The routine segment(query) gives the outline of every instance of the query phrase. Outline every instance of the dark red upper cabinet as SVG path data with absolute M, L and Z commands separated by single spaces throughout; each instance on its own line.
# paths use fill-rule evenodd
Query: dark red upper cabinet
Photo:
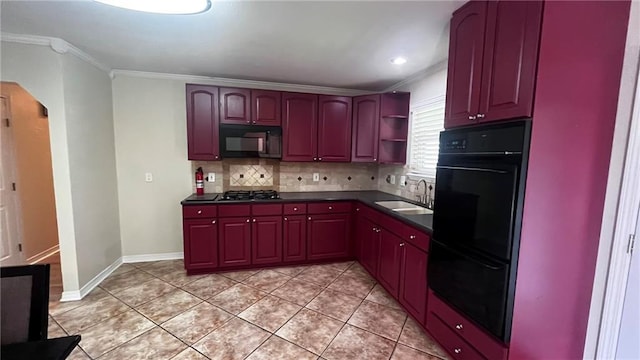
M 450 36 L 445 116 L 445 128 L 468 125 L 475 123 L 479 107 L 480 84 L 482 76 L 482 62 L 487 9 L 487 1 L 470 1 L 454 13 L 450 25 Z
M 490 1 L 488 5 L 486 34 L 483 61 L 482 83 L 479 108 L 478 121 L 491 121 L 532 116 L 533 100 L 541 26 L 542 10 L 542 1 Z
M 219 218 L 219 263 L 220 267 L 244 266 L 251 264 L 251 224 L 249 218 Z
M 205 269 L 214 269 L 218 266 L 217 251 L 217 225 L 215 219 L 184 219 L 183 225 L 184 253 L 184 261 L 186 270 Z
M 313 94 L 295 93 L 282 93 L 282 107 L 283 115 L 282 119 L 283 133 L 283 161 L 313 161 L 317 159 L 316 151 L 317 147 L 317 122 L 318 96 Z
M 224 124 L 251 124 L 251 90 L 247 89 L 231 88 L 220 88 L 220 122 Z
M 283 241 L 282 232 L 282 216 L 267 216 L 263 217 L 257 217 L 252 219 L 252 264 L 273 264 L 282 262 L 282 245 Z
M 353 98 L 352 154 L 351 159 L 352 162 L 376 162 L 378 155 L 379 122 L 380 120 L 380 95 L 367 95 Z
M 351 157 L 352 100 L 350 97 L 330 96 L 319 95 L 319 106 L 318 129 L 318 144 L 317 153 L 318 161 L 333 162 L 349 162 Z
M 252 124 L 274 126 L 281 126 L 281 92 L 277 91 L 259 90 L 251 90 L 251 116 Z
M 188 84 L 187 83 L 186 90 L 188 157 L 189 160 L 220 160 L 219 147 L 219 125 L 218 102 L 218 87 Z

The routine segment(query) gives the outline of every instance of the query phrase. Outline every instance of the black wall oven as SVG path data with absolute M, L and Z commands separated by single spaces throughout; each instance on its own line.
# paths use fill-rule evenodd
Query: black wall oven
M 516 271 L 531 125 L 528 119 L 494 125 L 485 125 L 442 131 L 440 138 L 440 151 L 437 169 L 433 226 L 434 232 L 429 256 L 428 283 L 434 293 L 504 342 L 509 342 L 510 335 Z

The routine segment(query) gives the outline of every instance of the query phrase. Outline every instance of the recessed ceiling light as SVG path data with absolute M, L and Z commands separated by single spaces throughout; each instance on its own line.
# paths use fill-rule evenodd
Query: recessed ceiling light
M 395 65 L 402 65 L 406 63 L 407 61 L 407 59 L 403 57 L 396 57 L 392 59 L 391 58 L 391 63 Z
M 207 11 L 211 6 L 210 0 L 94 0 L 97 2 L 117 7 L 144 12 L 164 14 L 194 14 Z

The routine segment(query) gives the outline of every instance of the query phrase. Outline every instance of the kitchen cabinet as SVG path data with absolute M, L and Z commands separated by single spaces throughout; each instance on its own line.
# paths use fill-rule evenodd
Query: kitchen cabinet
M 524 1 L 520 2 L 504 1 L 471 1 L 455 12 L 451 21 L 446 105 L 445 110 L 445 128 L 474 124 L 478 122 L 493 121 L 532 116 L 533 99 L 541 23 L 542 1 Z
M 185 267 L 188 271 L 193 270 L 217 268 L 218 262 L 217 256 L 218 238 L 218 227 L 216 219 L 184 219 L 183 224 L 184 258 Z
M 281 126 L 281 92 L 277 91 L 261 90 L 251 90 L 251 119 L 252 124 L 271 126 Z
M 397 299 L 399 294 L 400 275 L 402 250 L 405 244 L 400 237 L 383 228 L 380 233 L 378 269 L 377 279 L 393 297 Z
M 379 127 L 380 115 L 380 94 L 370 95 L 354 97 L 353 102 L 352 139 L 352 151 L 351 162 L 377 162 L 378 152 Z
M 351 97 L 329 96 L 320 95 L 318 99 L 319 108 L 317 137 L 318 135 L 317 150 L 317 156 L 318 161 L 331 162 L 349 162 L 351 157 L 351 130 L 352 108 L 352 102 Z
M 412 316 L 425 326 L 426 317 L 427 297 L 427 264 L 428 258 L 426 252 L 408 242 L 404 242 L 402 248 L 402 262 L 400 276 L 399 301 Z
M 219 127 L 218 88 L 211 86 L 186 84 L 187 132 L 188 154 L 188 160 L 220 160 L 219 143 Z
M 307 227 L 307 215 L 285 215 L 283 219 L 284 234 L 283 239 L 283 261 L 286 262 L 302 261 L 306 260 L 307 254 L 306 255 Z
M 317 158 L 316 154 L 317 144 L 318 96 L 313 94 L 293 93 L 282 93 L 282 104 L 283 150 L 282 161 L 313 161 Z
M 254 217 L 252 220 L 251 232 L 252 244 L 252 264 L 276 264 L 282 262 L 283 258 L 282 251 L 282 245 L 283 241 L 282 232 L 282 216 L 264 216 L 260 217 Z
M 380 228 L 373 222 L 367 218 L 359 214 L 356 220 L 356 234 L 358 241 L 358 254 L 360 263 L 373 277 L 377 277 L 378 257 L 378 252 L 380 240 Z
M 348 258 L 350 251 L 350 213 L 338 213 L 334 214 L 308 215 L 308 224 L 307 260 L 333 259 L 339 259 Z
M 251 250 L 251 220 L 247 217 L 231 217 L 227 218 L 219 218 L 219 267 L 243 266 L 250 265 L 252 257 Z
M 378 162 L 384 164 L 405 164 L 406 160 L 408 133 L 410 93 L 393 91 L 395 92 L 386 93 L 381 95 L 380 120 L 379 129 Z
M 219 95 L 220 93 L 220 122 L 223 124 L 235 124 L 246 125 L 251 123 L 251 89 L 229 88 L 220 88 Z

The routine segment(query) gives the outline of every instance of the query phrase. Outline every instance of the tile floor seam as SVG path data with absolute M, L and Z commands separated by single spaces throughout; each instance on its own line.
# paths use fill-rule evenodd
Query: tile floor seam
M 400 330 L 400 332 L 398 336 L 398 339 L 395 341 L 393 349 L 389 358 L 390 359 L 392 358 L 399 343 L 399 340 L 403 330 L 404 330 L 404 327 L 408 321 L 408 314 L 404 321 Z
M 226 311 L 214 305 L 207 302 L 208 304 L 217 308 L 230 315 L 231 315 L 229 318 L 224 321 L 218 326 L 207 332 L 202 336 L 195 340 L 194 340 L 192 344 L 187 343 L 169 330 L 162 326 L 162 324 L 166 324 L 169 320 L 166 321 L 158 326 L 169 333 L 175 337 L 179 338 L 180 340 L 186 344 L 191 347 L 199 341 L 206 337 L 215 331 L 221 328 L 225 325 L 235 317 L 237 317 L 237 316 Z M 197 306 L 207 301 L 204 301 L 199 304 L 195 306 Z M 245 319 L 239 318 L 240 319 L 244 321 L 246 321 Z

